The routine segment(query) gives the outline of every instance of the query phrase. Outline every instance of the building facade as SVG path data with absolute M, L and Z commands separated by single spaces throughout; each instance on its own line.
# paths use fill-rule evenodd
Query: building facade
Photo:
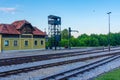
M 0 24 L 0 49 L 1 53 L 2 51 L 17 50 L 24 50 L 39 49 L 45 49 L 45 36 L 47 35 L 36 27 L 33 27 L 28 21 L 24 20 L 19 20 L 21 21 L 16 21 L 11 24 Z

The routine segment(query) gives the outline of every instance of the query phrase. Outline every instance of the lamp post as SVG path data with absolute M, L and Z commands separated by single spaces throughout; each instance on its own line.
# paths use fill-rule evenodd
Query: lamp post
M 111 12 L 106 13 L 108 14 L 108 24 L 109 28 L 108 39 L 108 48 L 110 53 L 110 16 Z

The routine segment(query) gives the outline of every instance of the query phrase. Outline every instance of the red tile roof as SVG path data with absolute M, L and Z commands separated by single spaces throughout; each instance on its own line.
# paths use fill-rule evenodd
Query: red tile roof
M 34 29 L 33 34 L 36 35 L 47 35 L 45 34 L 47 33 L 43 32 L 36 27 L 34 27 Z
M 16 21 L 11 24 L 13 25 L 17 28 L 15 29 L 20 29 L 25 23 L 30 24 L 28 21 L 24 20 L 19 20 L 21 21 Z
M 20 32 L 16 30 L 16 29 L 13 25 L 7 24 L 0 24 L 0 33 L 3 34 L 20 34 Z
M 25 20 L 20 20 L 22 21 L 16 21 L 11 24 L 0 24 L 0 33 L 3 34 L 21 34 L 18 29 L 19 29 L 26 23 L 27 24 L 31 24 L 29 22 Z M 47 34 L 43 32 L 42 31 L 35 27 L 32 28 L 34 28 L 33 33 L 33 35 L 41 35 L 45 36 Z

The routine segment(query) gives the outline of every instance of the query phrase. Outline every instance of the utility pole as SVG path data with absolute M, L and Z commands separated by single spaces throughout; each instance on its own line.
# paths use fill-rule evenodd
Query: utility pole
M 108 32 L 109 30 L 108 37 L 108 48 L 110 53 L 110 16 L 111 12 L 106 13 L 108 14 L 108 23 L 109 29 Z

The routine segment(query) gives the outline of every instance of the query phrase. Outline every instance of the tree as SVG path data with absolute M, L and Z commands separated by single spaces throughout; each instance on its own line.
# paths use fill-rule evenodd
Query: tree
M 67 47 L 68 45 L 68 40 L 66 39 L 61 39 L 61 42 L 60 43 L 62 47 Z
M 70 46 L 72 47 L 85 46 L 93 46 L 91 47 L 98 46 L 108 46 L 108 34 L 99 34 L 101 35 L 96 34 L 86 35 L 88 34 L 83 34 L 81 35 L 76 38 L 73 37 L 75 36 L 71 36 L 70 42 L 71 42 Z M 110 42 L 111 46 L 116 46 L 120 45 L 120 32 L 118 33 L 110 33 Z M 62 38 L 60 43 L 62 47 L 68 46 L 68 31 L 69 30 L 65 29 L 61 32 L 61 36 Z M 46 45 L 51 45 L 52 46 L 50 43 Z
M 83 35 L 78 36 L 78 40 L 79 39 L 90 37 L 86 34 L 81 34 Z
M 64 39 L 68 39 L 68 31 L 69 30 L 65 29 L 61 32 L 61 38 Z
M 99 42 L 97 38 L 93 37 L 90 37 L 89 40 L 89 46 L 93 46 L 91 47 L 95 46 L 99 46 Z
M 79 39 L 73 37 L 69 40 L 71 41 L 71 45 L 72 47 L 76 47 L 80 46 L 80 44 Z
M 98 38 L 99 44 L 99 46 L 107 46 L 108 44 L 108 36 L 106 35 L 100 34 Z

